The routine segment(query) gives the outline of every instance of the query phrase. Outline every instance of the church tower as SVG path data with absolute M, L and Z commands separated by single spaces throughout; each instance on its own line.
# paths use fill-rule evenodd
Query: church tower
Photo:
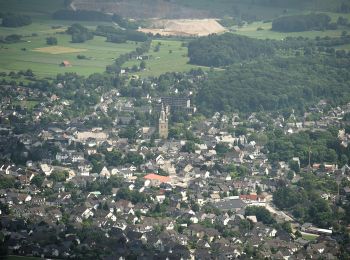
M 162 105 L 159 120 L 158 129 L 159 133 L 159 137 L 163 139 L 167 139 L 168 137 L 168 115 L 169 111 L 168 110 L 168 106 L 165 110 L 164 105 L 162 102 Z

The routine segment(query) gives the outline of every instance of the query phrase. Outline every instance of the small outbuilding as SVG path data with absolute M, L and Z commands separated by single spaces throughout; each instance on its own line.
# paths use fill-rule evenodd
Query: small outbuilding
M 65 60 L 61 62 L 60 66 L 65 67 L 71 67 L 72 66 L 70 62 L 66 60 Z

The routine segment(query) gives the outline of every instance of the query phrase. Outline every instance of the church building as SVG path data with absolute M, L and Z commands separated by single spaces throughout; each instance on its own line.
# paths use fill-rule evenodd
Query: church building
M 168 137 L 168 113 L 169 115 L 168 107 L 164 108 L 164 104 L 162 102 L 162 105 L 159 120 L 158 127 L 159 137 L 162 139 L 167 139 Z

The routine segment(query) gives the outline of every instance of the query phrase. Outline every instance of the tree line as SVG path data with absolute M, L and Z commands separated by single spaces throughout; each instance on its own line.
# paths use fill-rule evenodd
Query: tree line
M 330 23 L 331 19 L 328 15 L 324 14 L 316 14 L 312 13 L 314 14 L 300 15 L 284 16 L 273 20 L 272 25 L 272 30 L 282 32 L 296 32 L 314 30 L 336 29 L 336 24 Z
M 132 58 L 136 56 L 142 55 L 144 53 L 148 52 L 150 48 L 151 44 L 151 40 L 148 40 L 144 42 L 138 47 L 137 47 L 135 51 L 132 51 L 128 53 L 120 55 L 115 61 L 113 64 L 106 66 L 106 71 L 109 73 L 120 73 L 121 69 L 123 64 Z
M 20 27 L 24 26 L 29 25 L 32 23 L 32 20 L 30 16 L 26 15 L 10 13 L 6 13 L 1 15 L 2 21 L 2 26 L 7 27 Z
M 112 26 L 102 25 L 98 25 L 96 29 L 95 34 L 101 36 L 106 37 L 108 42 L 120 43 L 124 43 L 129 40 L 130 41 L 144 42 L 148 40 L 148 39 L 147 35 L 141 32 L 136 31 L 132 30 L 126 30 L 116 29 L 116 28 Z
M 52 14 L 53 19 L 61 20 L 84 21 L 112 21 L 116 23 L 121 27 L 127 29 L 134 30 L 138 28 L 139 27 L 139 23 L 134 21 L 130 21 L 126 19 L 119 15 L 115 14 L 112 15 L 97 11 L 89 10 L 59 10 L 55 12 Z

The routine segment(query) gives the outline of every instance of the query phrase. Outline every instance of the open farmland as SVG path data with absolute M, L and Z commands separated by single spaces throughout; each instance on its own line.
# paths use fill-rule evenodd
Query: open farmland
M 46 36 L 29 37 L 23 42 L 12 44 L 0 44 L 0 71 L 5 72 L 24 70 L 28 69 L 32 69 L 34 73 L 40 76 L 53 76 L 58 73 L 73 72 L 83 75 L 88 75 L 97 72 L 103 72 L 106 66 L 113 63 L 113 60 L 123 54 L 132 51 L 137 47 L 134 42 L 130 42 L 123 44 L 117 44 L 105 42 L 105 38 L 101 37 L 96 37 L 92 40 L 82 43 L 70 43 L 70 36 L 58 34 L 57 37 L 59 46 L 52 46 L 48 47 L 46 44 Z M 62 67 L 58 65 L 64 60 L 68 61 L 73 65 L 70 67 Z M 78 54 L 84 55 L 87 59 L 77 59 Z
M 35 51 L 44 53 L 55 54 L 63 54 L 68 53 L 83 52 L 88 50 L 86 49 L 80 49 L 67 47 L 59 46 L 49 46 L 51 47 L 47 47 L 37 48 L 32 51 Z

